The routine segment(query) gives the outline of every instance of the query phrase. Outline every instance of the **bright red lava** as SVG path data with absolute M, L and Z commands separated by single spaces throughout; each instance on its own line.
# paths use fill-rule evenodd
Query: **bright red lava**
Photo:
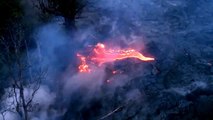
M 79 54 L 76 55 L 80 58 L 81 64 L 78 66 L 79 72 L 90 72 L 91 70 L 90 71 L 89 66 L 86 62 L 86 57 L 83 56 Z
M 80 58 L 81 62 L 82 63 L 78 66 L 79 72 L 90 72 L 91 70 L 87 62 L 88 61 L 92 62 L 93 63 L 97 63 L 99 66 L 105 63 L 117 61 L 115 60 L 121 60 L 129 58 L 136 58 L 142 61 L 151 61 L 156 60 L 152 57 L 147 57 L 142 54 L 134 49 L 130 48 L 126 49 L 106 49 L 105 45 L 101 43 L 98 43 L 94 48 L 93 50 L 94 54 L 90 56 L 86 57 L 79 54 L 76 55 Z

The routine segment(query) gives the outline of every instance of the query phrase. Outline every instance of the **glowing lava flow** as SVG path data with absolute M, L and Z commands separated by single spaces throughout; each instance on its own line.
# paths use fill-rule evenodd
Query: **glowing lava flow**
M 86 57 L 83 56 L 79 54 L 76 55 L 80 58 L 81 64 L 78 66 L 79 72 L 90 72 L 91 70 L 90 71 L 89 67 L 86 62 Z
M 136 58 L 142 61 L 151 61 L 155 59 L 151 57 L 146 57 L 139 52 L 134 49 L 131 48 L 127 49 L 121 49 L 123 50 L 117 49 L 106 49 L 104 44 L 100 43 L 98 43 L 93 50 L 94 54 L 91 56 L 86 57 L 89 59 L 85 59 L 87 58 L 83 56 L 78 54 L 76 55 L 80 58 L 81 62 L 81 63 L 78 68 L 79 68 L 79 72 L 90 72 L 89 66 L 86 61 L 88 60 L 89 61 L 93 63 L 97 63 L 98 65 L 102 65 L 103 63 L 112 62 L 118 60 L 120 60 L 128 58 Z
M 154 60 L 154 58 L 148 57 L 146 57 L 137 51 L 133 49 L 120 50 L 118 49 L 105 49 L 105 45 L 100 43 L 98 43 L 94 49 L 95 54 L 94 57 L 91 58 L 92 61 L 95 61 L 99 63 L 100 65 L 104 63 L 111 62 L 118 60 L 120 60 L 128 58 L 136 58 L 142 61 L 150 61 Z

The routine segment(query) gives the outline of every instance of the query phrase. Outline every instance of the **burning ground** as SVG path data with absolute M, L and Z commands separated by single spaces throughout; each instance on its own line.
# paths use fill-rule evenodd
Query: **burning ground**
M 32 62 L 33 70 L 40 65 L 48 69 L 46 78 L 41 83 L 41 87 L 35 95 L 33 102 L 37 103 L 34 109 L 29 113 L 30 119 L 37 120 L 125 120 L 186 120 L 190 119 L 201 120 L 209 120 L 213 118 L 213 42 L 213 28 L 211 22 L 213 20 L 212 11 L 213 1 L 194 0 L 167 0 L 163 1 L 151 0 L 131 1 L 133 0 L 119 0 L 115 1 L 111 0 L 102 0 L 92 2 L 92 6 L 88 5 L 81 12 L 80 18 L 75 20 L 76 26 L 75 30 L 64 27 L 66 20 L 63 16 L 54 16 L 46 23 L 35 27 L 33 32 L 32 37 L 38 44 L 36 48 L 30 49 L 29 53 L 35 59 L 38 52 L 41 58 L 40 62 Z M 7 106 L 10 101 L 14 97 L 10 97 L 5 93 L 1 99 L 5 98 L 1 106 Z M 19 119 L 18 115 L 10 112 L 5 117 L 9 119 Z M 32 90 L 27 88 L 25 91 L 27 99 Z M 10 91 L 12 87 L 4 87 L 5 91 Z
M 114 49 L 110 48 L 106 49 L 104 44 L 100 43 L 98 43 L 93 49 L 93 51 L 92 51 L 94 55 L 89 56 L 85 57 L 79 54 L 77 54 L 80 60 L 80 65 L 78 66 L 79 72 L 91 72 L 91 69 L 90 69 L 88 64 L 86 63 L 89 61 L 95 63 L 99 66 L 100 66 L 105 63 L 112 63 L 116 61 L 131 58 L 136 58 L 142 61 L 153 61 L 154 59 L 155 58 L 147 57 L 146 57 L 139 52 L 134 49 L 130 48 L 126 49 L 127 50 L 120 49 L 122 50 L 116 49 Z M 113 74 L 117 73 L 115 69 L 114 72 L 112 71 Z M 92 54 L 91 52 L 90 54 Z

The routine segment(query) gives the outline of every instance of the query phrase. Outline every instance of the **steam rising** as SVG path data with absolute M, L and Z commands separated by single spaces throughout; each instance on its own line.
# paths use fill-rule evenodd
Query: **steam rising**
M 177 1 L 177 0 L 161 2 L 146 0 L 137 1 L 127 0 L 126 1 L 120 0 L 115 1 L 113 0 L 100 0 L 95 3 L 95 7 L 100 10 L 101 16 L 97 17 L 97 14 L 92 14 L 91 19 L 88 15 L 88 18 L 76 20 L 80 29 L 75 34 L 75 38 L 71 38 L 63 29 L 64 28 L 56 23 L 49 24 L 38 30 L 38 39 L 43 46 L 42 53 L 46 57 L 44 64 L 50 64 L 50 73 L 53 84 L 53 87 L 58 82 L 62 82 L 63 94 L 63 98 L 65 102 L 61 104 L 69 104 L 69 101 L 74 99 L 76 93 L 81 95 L 80 99 L 82 99 L 78 107 L 81 108 L 94 98 L 103 96 L 101 90 L 103 86 L 105 86 L 106 73 L 105 71 L 106 67 L 98 68 L 94 67 L 95 72 L 90 74 L 76 73 L 76 52 L 89 45 L 94 45 L 98 42 L 106 42 L 112 45 L 117 44 L 121 45 L 121 47 L 130 46 L 147 51 L 150 50 L 155 57 L 161 61 L 162 59 L 167 65 L 166 61 L 175 57 L 174 55 L 182 53 L 185 48 L 193 52 L 195 47 L 202 47 L 195 44 L 192 48 L 189 46 L 187 41 L 181 41 L 182 37 L 189 31 L 197 33 L 204 28 L 197 26 L 191 21 L 190 25 L 185 22 L 190 22 L 185 20 L 184 13 L 181 12 L 184 8 L 177 9 L 179 13 L 177 20 L 178 25 L 174 26 L 172 22 L 166 16 L 172 17 L 172 10 L 181 7 L 189 5 L 189 3 L 182 1 Z M 121 74 L 122 75 L 117 75 L 109 79 L 111 85 L 106 93 L 113 93 L 118 86 L 124 86 L 137 75 L 130 72 L 129 75 Z M 139 91 L 137 89 L 130 92 L 126 95 L 127 99 L 144 99 L 142 98 L 134 98 L 141 96 Z M 88 28 L 86 29 L 79 23 L 88 23 Z M 188 11 L 188 17 L 192 16 L 190 11 Z M 138 69 L 143 69 L 143 73 L 146 73 L 142 66 Z M 86 10 L 96 13 L 89 8 Z M 199 20 L 193 21 L 199 24 Z M 135 73 L 140 73 L 141 71 L 135 71 Z M 58 77 L 63 73 L 62 77 Z M 87 11 L 82 15 L 87 14 Z M 189 25 L 187 27 L 183 24 Z M 69 68 L 65 67 L 69 65 Z
M 191 53 L 196 56 L 200 56 L 202 50 L 206 53 L 213 52 L 213 48 L 205 45 L 212 44 L 212 37 L 206 34 L 202 37 L 199 33 L 211 32 L 212 25 L 207 24 L 213 19 L 207 12 L 212 13 L 212 8 L 213 2 L 205 3 L 200 0 L 199 8 L 196 7 L 199 2 L 194 1 L 172 0 L 166 0 L 165 2 L 154 0 L 99 0 L 94 3 L 94 8 L 87 8 L 82 12 L 82 16 L 88 17 L 76 20 L 78 29 L 72 37 L 64 28 L 62 24 L 64 20 L 55 21 L 39 27 L 35 29 L 34 37 L 39 44 L 39 47 L 42 58 L 42 65 L 48 68 L 48 75 L 47 80 L 42 82 L 42 85 L 35 97 L 35 101 L 41 108 L 36 112 L 31 114 L 33 120 L 48 119 L 62 119 L 59 117 L 65 115 L 65 111 L 71 111 L 71 115 L 75 119 L 74 115 L 77 111 L 87 107 L 92 100 L 108 95 L 112 97 L 114 92 L 120 87 L 124 87 L 132 83 L 135 78 L 139 76 L 144 81 L 137 81 L 138 88 L 128 91 L 123 98 L 127 101 L 141 102 L 145 99 L 142 93 L 144 92 L 142 86 L 148 84 L 152 84 L 152 79 L 161 80 L 159 75 L 158 79 L 152 71 L 152 65 L 156 63 L 156 66 L 160 67 L 162 71 L 168 71 L 170 67 L 177 64 L 174 60 L 177 56 L 184 53 Z M 89 74 L 85 73 L 78 73 L 77 68 L 78 60 L 76 56 L 77 52 L 82 51 L 86 46 L 95 45 L 99 42 L 107 42 L 109 45 L 118 44 L 122 47 L 131 46 L 137 49 L 141 49 L 147 55 L 151 54 L 156 57 L 156 62 L 150 64 L 134 62 L 136 66 L 127 60 L 116 63 L 119 69 L 128 72 L 111 76 L 106 70 L 115 64 L 107 64 L 100 67 L 92 66 L 94 71 Z M 177 88 L 175 87 L 168 90 L 171 92 L 177 93 L 184 96 L 189 93 L 188 88 L 190 85 L 186 87 Z M 196 82 L 196 87 L 207 87 L 206 83 L 202 82 Z M 9 113 L 5 116 L 10 120 L 15 120 L 16 116 Z M 202 54 L 208 58 L 209 54 Z M 147 80 L 146 76 L 150 77 L 151 80 Z M 173 13 L 177 13 L 177 16 L 173 16 Z M 111 82 L 106 83 L 106 79 Z M 132 65 L 134 68 L 128 67 Z M 155 77 L 151 78 L 152 74 Z M 74 109 L 71 110 L 70 106 Z M 161 85 L 159 89 L 163 87 Z

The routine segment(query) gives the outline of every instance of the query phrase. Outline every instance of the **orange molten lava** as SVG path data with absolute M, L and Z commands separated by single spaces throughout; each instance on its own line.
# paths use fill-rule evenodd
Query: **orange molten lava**
M 143 61 L 149 61 L 154 60 L 154 58 L 148 57 L 146 57 L 137 51 L 133 49 L 130 49 L 132 48 L 122 50 L 116 49 L 108 49 L 108 50 L 106 49 L 104 44 L 98 43 L 94 49 L 95 54 L 94 57 L 91 58 L 91 60 L 98 62 L 100 65 L 104 63 L 111 62 L 118 60 L 120 60 L 128 58 L 136 58 Z
M 134 49 L 130 48 L 126 49 L 119 50 L 121 49 L 106 49 L 105 45 L 101 43 L 98 43 L 93 50 L 94 54 L 92 56 L 88 56 L 88 59 L 85 59 L 87 58 L 83 56 L 78 54 L 77 56 L 80 58 L 81 62 L 81 63 L 78 68 L 79 68 L 79 72 L 90 72 L 89 65 L 88 67 L 87 60 L 93 63 L 97 63 L 98 65 L 102 65 L 103 63 L 112 62 L 118 60 L 120 60 L 128 58 L 136 58 L 142 61 L 151 61 L 155 59 L 151 57 L 146 57 L 139 52 Z
M 86 58 L 83 56 L 79 54 L 76 55 L 80 58 L 81 64 L 78 66 L 79 72 L 90 72 L 91 70 L 90 71 L 89 67 L 86 62 Z

